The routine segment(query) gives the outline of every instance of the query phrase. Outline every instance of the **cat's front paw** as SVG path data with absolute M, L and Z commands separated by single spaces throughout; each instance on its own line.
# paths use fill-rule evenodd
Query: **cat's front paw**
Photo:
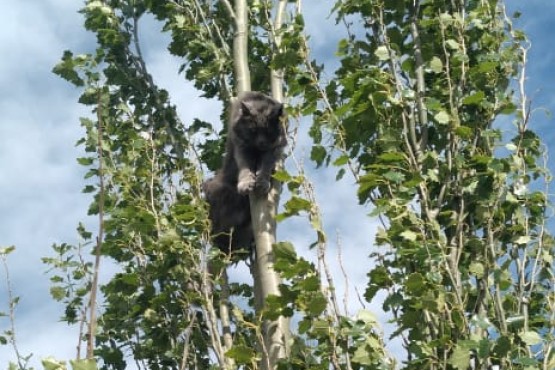
M 238 181 L 237 188 L 238 193 L 242 195 L 245 195 L 251 192 L 255 189 L 256 181 L 254 175 L 251 173 L 242 173 L 244 174 L 240 174 Z
M 257 176 L 256 179 L 254 190 L 259 194 L 265 194 L 269 193 L 272 184 L 271 183 L 271 178 L 269 178 L 265 176 Z
M 244 195 L 245 195 L 253 191 L 255 187 L 255 181 L 242 181 L 237 183 L 237 190 L 239 194 Z

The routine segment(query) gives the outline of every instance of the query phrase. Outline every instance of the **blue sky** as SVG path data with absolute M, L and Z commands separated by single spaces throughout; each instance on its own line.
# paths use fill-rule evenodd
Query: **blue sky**
M 57 321 L 64 307 L 52 301 L 48 293 L 49 283 L 41 257 L 51 255 L 50 246 L 54 243 L 77 243 L 75 228 L 79 221 L 95 222 L 85 216 L 90 198 L 82 193 L 84 169 L 77 165 L 75 158 L 82 154 L 74 144 L 82 135 L 78 117 L 89 114 L 77 101 L 79 91 L 50 72 L 66 48 L 78 53 L 94 50 L 94 36 L 83 31 L 81 14 L 76 13 L 82 2 L 74 0 L 18 0 L 4 6 L 0 18 L 0 156 L 0 246 L 16 245 L 17 250 L 8 257 L 13 292 L 21 298 L 16 314 L 19 350 L 24 354 L 34 353 L 32 364 L 38 367 L 39 359 L 50 355 L 62 359 L 74 358 L 77 339 L 76 329 Z M 529 60 L 527 88 L 534 107 L 538 109 L 533 116 L 532 128 L 538 131 L 551 151 L 555 151 L 553 120 L 537 108 L 555 111 L 555 55 L 552 31 L 555 27 L 555 2 L 543 0 L 512 0 L 507 2 L 510 10 L 520 10 L 523 14 L 517 25 L 526 30 L 532 42 Z M 322 207 L 333 253 L 337 235 L 342 239 L 342 257 L 350 276 L 349 298 L 354 298 L 353 285 L 362 284 L 359 290 L 364 290 L 366 264 L 357 263 L 363 255 L 368 255 L 375 222 L 363 216 L 367 211 L 356 204 L 355 189 L 348 180 L 335 184 L 333 172 L 316 173 L 317 194 Z M 185 123 L 195 116 L 215 123 L 219 116 L 219 104 L 199 98 L 197 93 L 177 72 L 178 60 L 168 55 L 157 34 L 145 34 L 143 39 L 150 70 L 159 84 L 169 90 Z M 338 34 L 328 32 L 333 19 L 324 21 L 332 0 L 319 1 L 316 7 L 311 0 L 305 0 L 304 5 L 314 55 L 321 59 L 333 58 Z M 300 245 L 306 245 L 313 240 L 311 236 L 303 235 L 304 225 L 292 223 L 279 227 L 287 232 L 287 237 Z M 0 345 L 0 370 L 6 369 L 8 360 L 15 360 L 11 348 Z M 0 311 L 7 311 L 7 299 L 3 270 L 0 279 Z M 344 286 L 338 266 L 334 266 L 338 286 L 342 292 Z M 6 318 L 0 318 L 0 331 L 6 330 L 8 323 Z M 236 279 L 245 279 L 246 271 L 238 270 Z M 104 271 L 106 277 L 114 267 L 106 263 Z M 355 312 L 360 306 L 351 303 L 349 309 Z M 549 168 L 555 171 L 552 161 Z

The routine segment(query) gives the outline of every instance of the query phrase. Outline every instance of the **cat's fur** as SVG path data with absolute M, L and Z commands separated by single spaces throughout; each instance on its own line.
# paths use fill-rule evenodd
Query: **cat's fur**
M 275 100 L 259 92 L 247 92 L 240 95 L 232 105 L 226 145 L 226 153 L 222 167 L 213 178 L 203 184 L 206 199 L 210 206 L 210 217 L 212 224 L 212 233 L 214 237 L 214 243 L 221 251 L 228 252 L 242 248 L 250 248 L 254 239 L 252 228 L 248 194 L 253 191 L 259 194 L 267 194 L 271 188 L 271 176 L 287 142 L 285 128 L 282 118 L 283 114 L 283 105 Z
M 248 195 L 242 195 L 237 192 L 236 184 L 230 184 L 225 181 L 223 177 L 223 172 L 219 171 L 214 177 L 204 182 L 203 187 L 206 199 L 210 206 L 209 215 L 212 225 L 213 244 L 219 248 L 222 252 L 227 253 L 243 248 L 250 249 L 254 239 L 251 221 L 250 208 Z

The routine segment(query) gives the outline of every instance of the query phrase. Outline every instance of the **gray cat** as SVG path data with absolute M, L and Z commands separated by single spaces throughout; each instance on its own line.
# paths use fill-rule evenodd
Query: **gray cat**
M 206 181 L 203 185 L 206 199 L 210 206 L 209 216 L 212 223 L 212 233 L 214 237 L 214 244 L 221 250 L 226 253 L 242 248 L 250 249 L 254 239 L 252 227 L 248 194 L 253 191 L 259 194 L 267 194 L 271 188 L 271 176 L 287 142 L 284 122 L 282 121 L 283 111 L 283 105 L 275 100 L 259 92 L 245 92 L 238 97 L 231 107 L 231 117 L 229 121 L 225 155 L 222 168 L 218 170 L 213 178 Z

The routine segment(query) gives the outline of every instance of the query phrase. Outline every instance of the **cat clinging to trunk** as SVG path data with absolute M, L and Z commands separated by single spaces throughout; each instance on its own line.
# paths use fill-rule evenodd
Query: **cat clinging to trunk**
M 259 92 L 244 92 L 232 104 L 226 144 L 226 151 L 222 168 L 216 172 L 215 176 L 203 184 L 206 199 L 210 206 L 209 216 L 212 223 L 212 233 L 214 237 L 214 244 L 221 250 L 226 253 L 242 248 L 250 249 L 254 239 L 253 234 L 248 196 L 250 192 L 265 194 L 271 190 L 271 176 L 287 142 L 283 113 L 283 104 Z

